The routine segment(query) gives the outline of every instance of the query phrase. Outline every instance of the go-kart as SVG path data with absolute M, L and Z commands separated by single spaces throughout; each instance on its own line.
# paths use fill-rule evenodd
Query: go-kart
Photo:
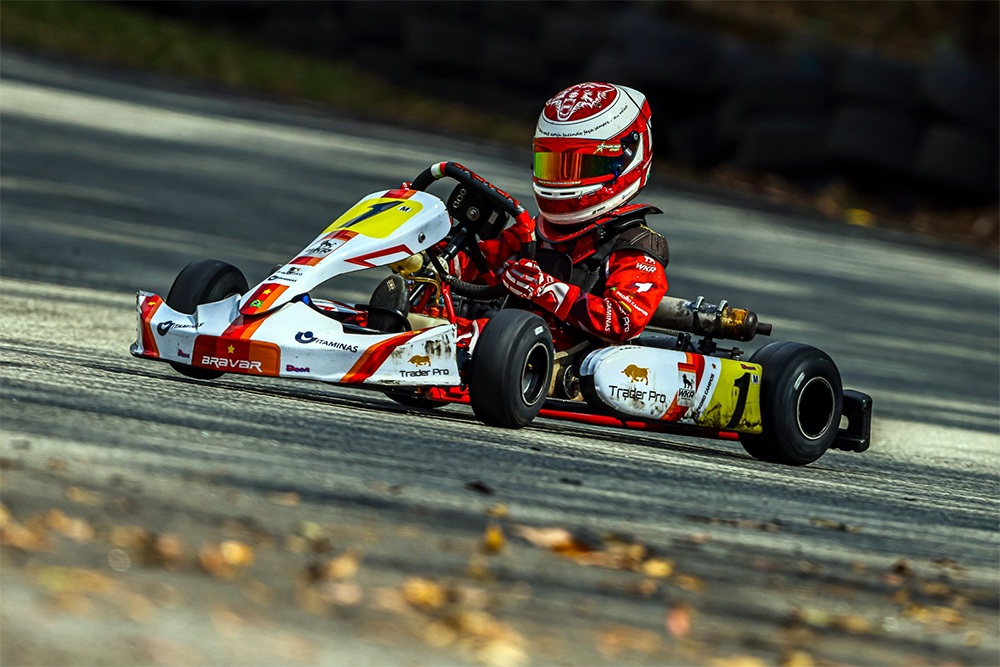
M 496 272 L 481 266 L 482 284 L 464 282 L 449 271 L 450 262 L 461 252 L 476 260 L 479 241 L 497 238 L 512 217 L 524 223 L 529 213 L 512 197 L 457 163 L 443 162 L 431 166 L 406 185 L 367 196 L 331 224 L 290 262 L 275 268 L 252 290 L 238 268 L 217 260 L 194 261 L 179 273 L 165 299 L 144 290 L 137 293 L 138 335 L 130 353 L 139 358 L 169 362 L 178 372 L 196 379 L 214 379 L 226 373 L 306 379 L 376 389 L 404 405 L 431 409 L 451 402 L 469 403 L 479 420 L 498 427 L 521 428 L 539 416 L 596 424 L 738 440 L 750 455 L 763 461 L 800 465 L 815 461 L 830 448 L 862 452 L 870 446 L 871 402 L 867 394 L 843 389 L 839 371 L 830 357 L 818 349 L 793 342 L 768 343 L 744 362 L 741 349 L 719 347 L 717 340 L 751 341 L 756 335 L 770 335 L 772 328 L 747 309 L 673 297 L 664 298 L 642 335 L 619 346 L 592 338 L 556 351 L 549 322 L 506 293 Z M 311 297 L 310 291 L 333 277 L 366 268 L 388 266 L 394 274 L 379 284 L 368 304 L 350 304 Z M 443 176 L 459 182 L 445 202 L 424 190 Z M 458 336 L 458 318 L 487 322 L 477 336 Z M 543 251 L 528 242 L 522 256 L 542 258 Z

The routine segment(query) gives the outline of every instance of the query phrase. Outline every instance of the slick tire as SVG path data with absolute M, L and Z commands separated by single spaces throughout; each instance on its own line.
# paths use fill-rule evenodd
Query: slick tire
M 763 433 L 759 434 L 740 434 L 740 443 L 749 454 L 759 460 L 788 465 L 806 465 L 819 459 L 830 447 L 837 435 L 843 408 L 843 388 L 839 371 L 830 357 L 818 349 L 798 343 L 780 342 L 763 346 L 749 360 L 762 366 L 760 394 Z
M 547 396 L 553 370 L 554 351 L 551 332 L 543 319 L 524 310 L 506 309 L 499 312 L 490 319 L 474 348 L 468 383 L 471 405 L 477 418 L 488 425 L 517 429 L 528 425 L 538 414 Z
M 245 294 L 249 288 L 245 277 L 237 267 L 219 260 L 206 259 L 193 261 L 179 273 L 172 286 L 166 299 L 167 305 L 174 310 L 187 314 L 193 314 L 199 304 L 215 302 L 235 294 Z M 171 366 L 180 373 L 191 378 L 206 380 L 221 377 L 223 372 L 195 367 L 171 362 Z

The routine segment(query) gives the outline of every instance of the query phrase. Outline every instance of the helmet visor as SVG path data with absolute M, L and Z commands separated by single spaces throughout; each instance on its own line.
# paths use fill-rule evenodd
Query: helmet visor
M 575 150 L 553 150 L 556 146 L 549 146 L 543 141 L 536 140 L 534 147 L 534 176 L 537 181 L 553 184 L 564 184 L 591 183 L 612 180 L 625 171 L 635 157 L 635 143 L 630 135 L 626 140 L 603 142 L 595 145 L 591 142 Z

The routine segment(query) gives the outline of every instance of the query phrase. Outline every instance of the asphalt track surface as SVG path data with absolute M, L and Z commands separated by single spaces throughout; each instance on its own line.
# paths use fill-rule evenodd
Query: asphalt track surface
M 403 408 L 375 393 L 324 385 L 231 377 L 200 383 L 127 355 L 135 336 L 134 293 L 140 287 L 165 294 L 178 270 L 194 258 L 213 257 L 237 264 L 253 283 L 296 252 L 334 217 L 370 192 L 395 186 L 442 158 L 459 161 L 530 203 L 528 154 L 337 117 L 313 108 L 243 97 L 154 78 L 43 60 L 5 50 L 0 61 L 0 234 L 3 503 L 18 518 L 55 507 L 100 521 L 136 523 L 195 542 L 231 520 L 249 521 L 281 537 L 305 519 L 331 528 L 335 549 L 364 543 L 363 603 L 316 616 L 279 595 L 301 564 L 279 550 L 261 554 L 255 575 L 280 593 L 264 621 L 231 602 L 241 633 L 225 633 L 208 611 L 236 587 L 195 572 L 172 575 L 188 605 L 165 606 L 151 623 L 51 611 L 31 576 L 40 562 L 102 567 L 106 545 L 63 542 L 56 552 L 39 556 L 4 547 L 3 641 L 11 662 L 456 663 L 478 657 L 444 641 L 421 641 L 421 630 L 369 604 L 368 592 L 416 576 L 461 582 L 495 502 L 510 508 L 505 525 L 561 526 L 586 534 L 623 533 L 674 560 L 676 570 L 701 579 L 704 588 L 670 579 L 639 595 L 636 573 L 581 566 L 515 539 L 476 583 L 493 596 L 493 613 L 525 635 L 534 664 L 651 663 L 701 664 L 739 654 L 776 664 L 797 647 L 821 661 L 863 664 L 998 664 L 998 463 L 1000 459 L 1000 288 L 995 257 L 893 233 L 737 206 L 728 200 L 651 185 L 642 198 L 667 212 L 650 222 L 671 243 L 670 294 L 748 306 L 774 325 L 774 339 L 807 342 L 831 353 L 847 385 L 875 397 L 874 445 L 864 454 L 832 452 L 804 469 L 755 462 L 735 443 L 578 426 L 543 419 L 518 432 L 487 429 L 460 405 L 431 412 Z M 129 518 L 65 501 L 61 489 L 68 484 L 132 499 Z M 345 276 L 320 294 L 365 302 L 381 272 Z M 675 638 L 663 626 L 666 611 L 686 605 L 696 613 L 690 634 Z M 309 650 L 274 655 L 260 647 L 284 631 L 299 633 Z M 959 608 L 961 621 L 935 622 L 937 610 Z M 140 581 L 161 575 L 136 568 L 119 576 Z M 276 506 L 274 493 L 296 493 L 300 503 Z M 828 618 L 864 617 L 854 632 Z M 902 585 L 917 607 L 889 599 Z M 491 489 L 491 496 L 465 488 L 472 481 Z M 910 565 L 891 573 L 901 556 Z

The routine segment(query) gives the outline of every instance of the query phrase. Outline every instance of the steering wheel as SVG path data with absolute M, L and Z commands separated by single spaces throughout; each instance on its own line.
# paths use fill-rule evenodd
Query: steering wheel
M 419 174 L 409 186 L 415 190 L 425 190 L 431 183 L 446 176 L 451 178 L 513 217 L 516 223 L 526 223 L 530 221 L 530 215 L 518 201 L 462 165 L 452 162 L 442 162 L 431 166 Z M 495 270 L 491 269 L 483 273 L 488 285 L 473 284 L 448 275 L 446 281 L 455 293 L 476 300 L 489 301 L 504 297 L 508 294 Z M 451 241 L 446 249 L 451 249 L 450 255 L 444 258 L 447 263 L 459 251 L 471 251 L 477 244 L 475 230 L 466 225 L 462 225 L 453 233 Z M 536 243 L 532 241 L 522 247 L 521 256 L 530 259 L 534 259 Z

